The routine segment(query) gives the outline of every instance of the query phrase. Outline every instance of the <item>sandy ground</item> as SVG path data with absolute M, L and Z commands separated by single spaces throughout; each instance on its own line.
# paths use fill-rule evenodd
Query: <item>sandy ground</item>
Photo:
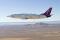
M 32 40 L 29 38 L 0 38 L 0 40 Z
M 6 25 L 0 26 L 0 40 L 60 40 L 60 25 L 48 25 L 44 24 L 46 25 L 35 24 L 33 25 Z
M 0 40 L 60 40 L 60 33 L 54 32 L 52 33 L 36 33 L 33 35 L 29 34 L 33 37 L 28 37 L 30 36 L 26 37 L 8 37 L 0 38 Z

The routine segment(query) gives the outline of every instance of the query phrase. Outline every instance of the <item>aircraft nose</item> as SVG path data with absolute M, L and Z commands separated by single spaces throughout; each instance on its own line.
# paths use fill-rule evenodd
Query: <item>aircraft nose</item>
M 11 16 L 6 16 L 9 17 Z
M 14 15 L 9 15 L 6 17 L 12 17 Z

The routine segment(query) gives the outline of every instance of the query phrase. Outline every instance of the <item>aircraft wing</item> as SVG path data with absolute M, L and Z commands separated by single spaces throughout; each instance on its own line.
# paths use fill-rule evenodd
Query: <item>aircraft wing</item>
M 50 8 L 44 13 L 39 15 L 33 14 L 14 14 L 6 17 L 18 18 L 21 19 L 41 19 L 51 17 L 51 14 L 52 8 Z

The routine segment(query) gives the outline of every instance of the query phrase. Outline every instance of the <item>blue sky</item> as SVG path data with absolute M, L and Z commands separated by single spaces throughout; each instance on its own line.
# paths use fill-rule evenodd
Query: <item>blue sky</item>
M 19 19 L 14 19 L 5 17 L 12 14 L 19 14 L 26 13 L 31 14 L 29 13 L 36 14 L 40 14 L 45 12 L 49 7 L 53 7 L 52 13 L 53 15 L 51 18 L 43 19 L 42 20 L 46 21 L 44 20 L 49 21 L 60 21 L 60 7 L 59 9 L 60 5 L 59 7 L 60 3 L 60 0 L 0 0 L 0 22 L 2 22 L 9 21 L 7 22 L 12 21 L 12 22 L 14 21 L 18 22 L 16 21 L 22 21 Z M 23 19 L 23 21 L 24 21 L 24 20 Z

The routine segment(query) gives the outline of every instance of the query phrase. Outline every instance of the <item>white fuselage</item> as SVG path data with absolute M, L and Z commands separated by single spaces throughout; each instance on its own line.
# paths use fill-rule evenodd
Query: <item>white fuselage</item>
M 10 17 L 14 18 L 25 19 L 37 19 L 48 18 L 44 15 L 34 15 L 30 14 L 32 15 L 28 14 L 30 15 L 11 15 Z

